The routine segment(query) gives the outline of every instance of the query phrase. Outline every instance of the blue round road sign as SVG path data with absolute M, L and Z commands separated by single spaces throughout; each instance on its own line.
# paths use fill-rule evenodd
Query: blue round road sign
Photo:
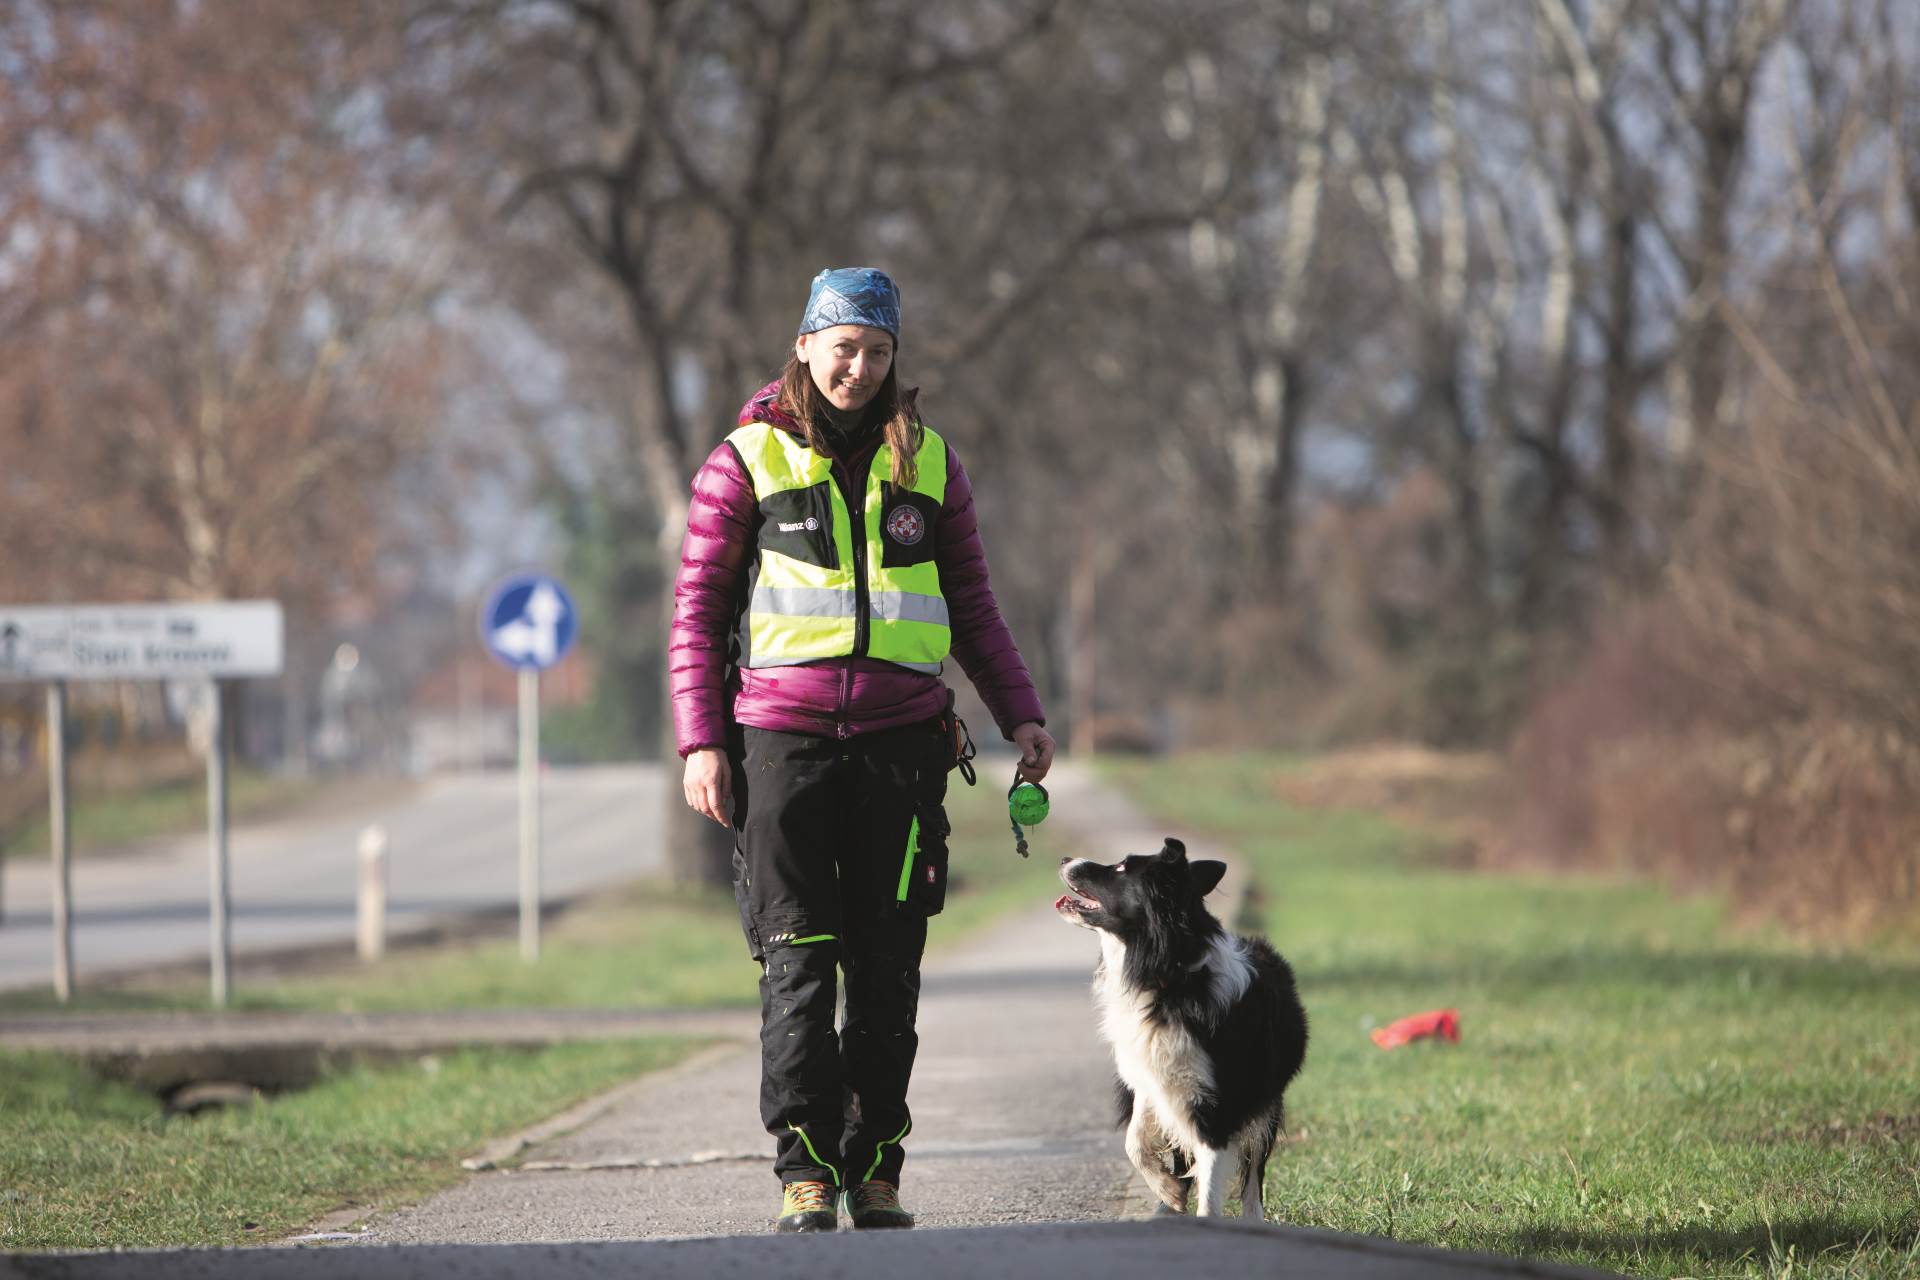
M 495 587 L 481 615 L 481 636 L 491 654 L 510 668 L 542 670 L 553 666 L 571 649 L 577 634 L 577 612 L 571 598 L 558 580 L 540 573 L 510 576 Z

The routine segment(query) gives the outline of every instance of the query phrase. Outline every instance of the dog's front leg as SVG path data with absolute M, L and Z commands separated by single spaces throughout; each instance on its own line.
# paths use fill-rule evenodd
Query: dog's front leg
M 1196 1153 L 1194 1178 L 1198 1193 L 1197 1215 L 1202 1216 L 1217 1216 L 1223 1213 L 1228 1184 L 1236 1171 L 1237 1163 L 1234 1152 L 1202 1146 Z
M 1242 1214 L 1244 1219 L 1259 1222 L 1264 1220 L 1263 1203 L 1264 1160 L 1256 1159 L 1253 1151 L 1246 1151 L 1242 1157 L 1242 1178 L 1241 1195 L 1243 1207 Z
M 1131 1162 L 1144 1179 L 1150 1191 L 1168 1208 L 1175 1212 L 1185 1212 L 1185 1187 L 1169 1171 L 1160 1153 L 1165 1140 L 1145 1098 L 1136 1093 L 1125 1139 L 1125 1150 Z

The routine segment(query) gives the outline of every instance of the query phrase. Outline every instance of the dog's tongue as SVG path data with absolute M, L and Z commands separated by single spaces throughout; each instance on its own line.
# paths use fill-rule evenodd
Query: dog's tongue
M 1067 894 L 1063 894 L 1054 902 L 1053 906 L 1056 911 L 1063 909 L 1070 899 L 1071 895 Z

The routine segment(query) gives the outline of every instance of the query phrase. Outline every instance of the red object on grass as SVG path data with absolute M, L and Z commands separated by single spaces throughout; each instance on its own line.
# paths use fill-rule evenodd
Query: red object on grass
M 1371 1039 L 1382 1049 L 1391 1049 L 1417 1039 L 1436 1037 L 1457 1043 L 1459 1039 L 1459 1016 L 1457 1010 L 1449 1008 L 1429 1011 L 1404 1017 L 1371 1032 Z

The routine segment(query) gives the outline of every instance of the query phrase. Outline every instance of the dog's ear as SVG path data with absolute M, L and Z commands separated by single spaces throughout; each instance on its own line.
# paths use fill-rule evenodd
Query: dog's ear
M 1183 842 L 1170 836 L 1164 839 L 1161 855 L 1185 860 L 1187 850 Z
M 1227 870 L 1227 865 L 1222 861 L 1203 859 L 1188 863 L 1190 879 L 1197 893 L 1202 897 L 1217 887 Z

